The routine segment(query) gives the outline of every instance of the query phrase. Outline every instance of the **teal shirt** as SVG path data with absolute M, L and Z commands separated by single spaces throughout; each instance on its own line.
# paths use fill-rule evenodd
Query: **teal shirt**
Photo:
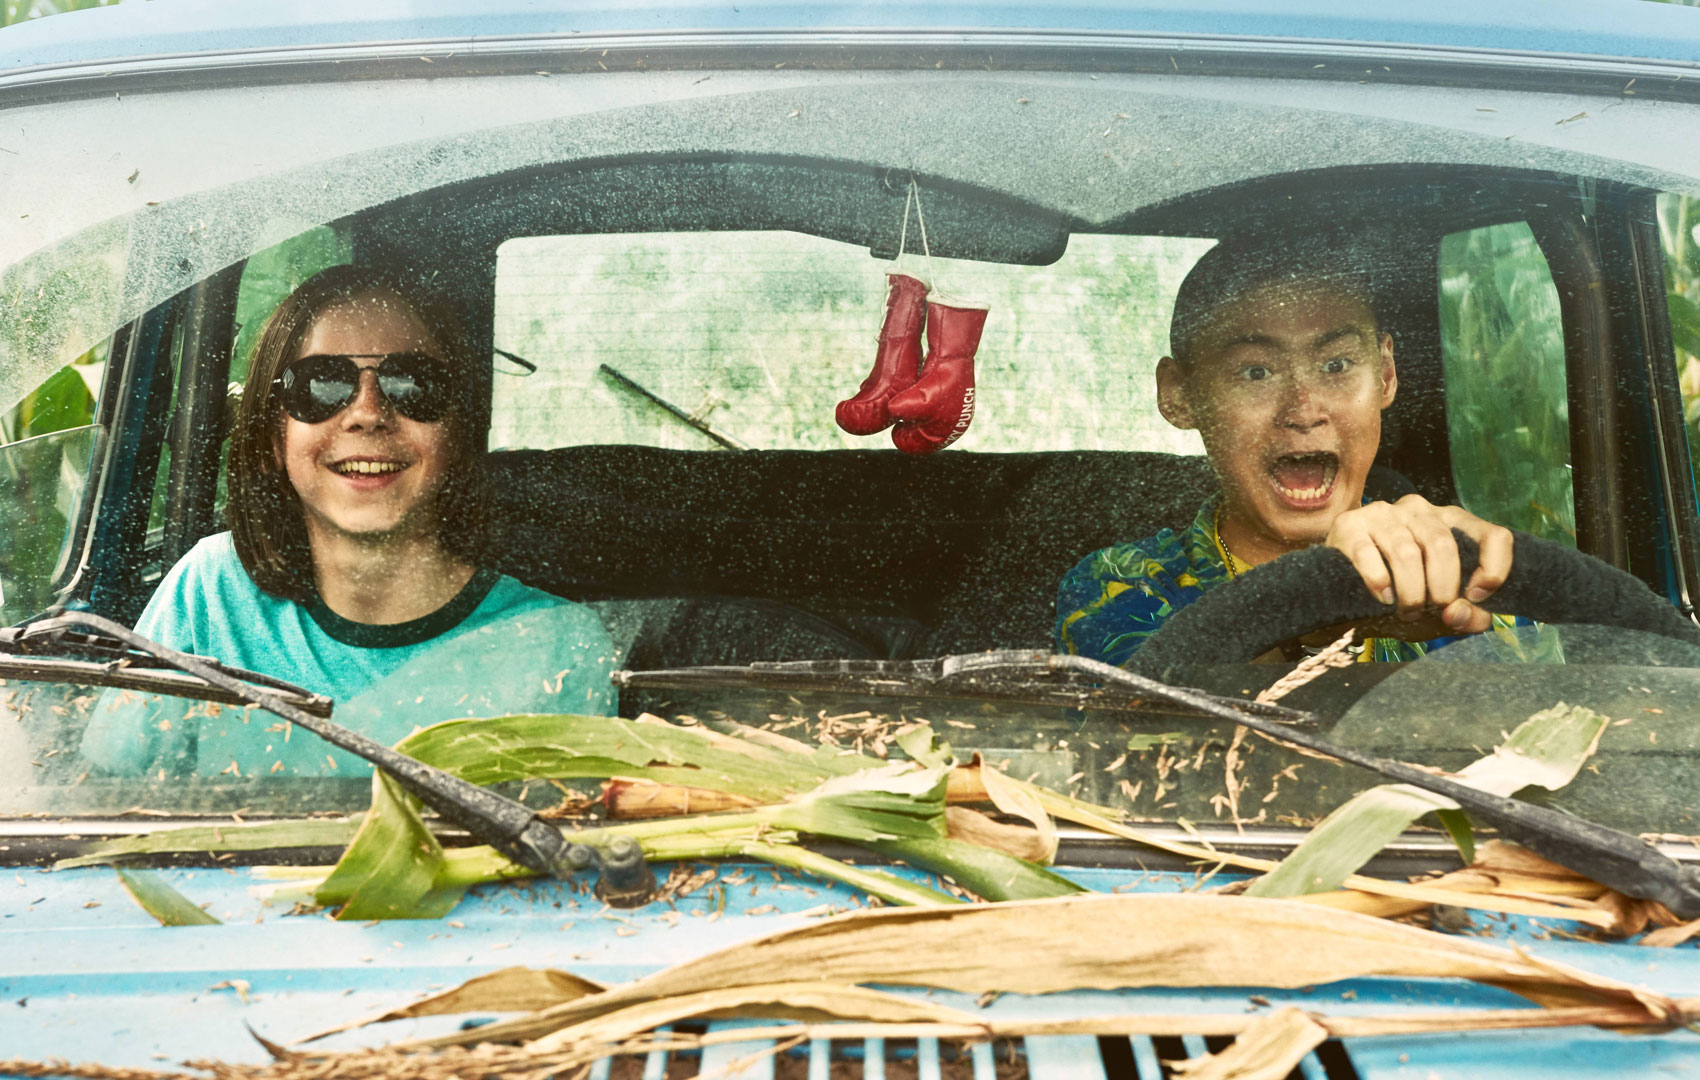
M 320 602 L 301 604 L 264 593 L 241 566 L 229 532 L 204 538 L 167 574 L 138 621 L 137 631 L 168 646 L 290 682 L 334 699 L 333 720 L 389 746 L 421 727 L 454 718 L 534 713 L 613 715 L 617 699 L 608 677 L 616 661 L 614 646 L 598 617 L 587 608 L 532 588 L 490 570 L 479 570 L 453 601 L 429 615 L 403 624 L 373 625 L 343 619 Z M 125 691 L 106 692 L 83 738 L 82 753 L 91 764 L 109 773 L 183 775 L 370 775 L 370 765 L 263 711 Z

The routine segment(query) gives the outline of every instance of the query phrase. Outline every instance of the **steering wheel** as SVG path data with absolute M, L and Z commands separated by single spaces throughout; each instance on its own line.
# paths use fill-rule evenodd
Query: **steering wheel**
M 1179 664 L 1248 662 L 1282 642 L 1316 630 L 1366 621 L 1392 614 L 1395 609 L 1371 596 L 1348 557 L 1335 549 L 1319 546 L 1290 553 L 1221 585 L 1178 612 L 1136 653 L 1128 669 L 1161 680 Z M 1700 648 L 1700 629 L 1639 579 L 1594 557 L 1555 542 L 1514 531 L 1513 566 L 1504 586 L 1479 606 L 1493 613 L 1520 615 L 1543 623 L 1586 623 L 1661 635 Z M 1464 583 L 1478 566 L 1479 553 L 1474 540 L 1455 529 Z

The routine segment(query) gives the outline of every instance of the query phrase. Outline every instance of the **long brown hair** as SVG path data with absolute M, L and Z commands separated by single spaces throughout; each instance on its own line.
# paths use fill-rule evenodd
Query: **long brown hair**
M 427 328 L 453 370 L 462 374 L 454 405 L 444 418 L 455 450 L 438 501 L 439 540 L 450 553 L 477 564 L 482 558 L 485 519 L 479 443 L 468 429 L 468 417 L 474 415 L 468 395 L 474 384 L 471 351 L 454 308 L 391 268 L 343 265 L 329 268 L 308 279 L 278 306 L 259 335 L 231 438 L 226 515 L 237 554 L 253 581 L 267 593 L 304 603 L 315 595 L 315 581 L 303 507 L 279 454 L 285 414 L 273 395 L 272 382 L 296 356 L 312 324 L 325 309 L 373 294 L 391 294 L 405 303 Z

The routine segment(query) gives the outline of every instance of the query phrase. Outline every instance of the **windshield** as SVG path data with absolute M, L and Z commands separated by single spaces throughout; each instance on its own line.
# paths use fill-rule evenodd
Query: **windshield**
M 1561 95 L 1165 76 L 836 74 L 777 71 L 580 76 L 355 82 L 151 94 L 15 107 L 0 179 L 20 210 L 0 224 L 0 287 L 8 298 L 40 294 L 27 320 L 10 304 L 0 327 L 0 407 L 9 407 L 47 374 L 104 340 L 117 326 L 218 270 L 310 228 L 432 188 L 580 162 L 697 157 L 707 160 L 794 158 L 862 170 L 921 169 L 942 183 L 1001 194 L 1006 213 L 976 215 L 975 239 L 943 235 L 941 241 L 1013 257 L 1037 238 L 1014 235 L 1012 212 L 1100 228 L 1136 210 L 1223 184 L 1320 168 L 1405 162 L 1502 167 L 1613 179 L 1688 194 L 1700 184 L 1700 159 L 1688 142 L 1659 136 L 1683 107 L 1627 97 L 1581 124 L 1591 100 Z M 787 215 L 800 228 L 866 245 L 871 224 L 798 203 Z M 594 231 L 597 215 L 629 231 L 621 190 L 603 181 L 584 221 Z M 112 165 L 80 168 L 82 147 L 103 146 Z M 1039 247 L 1049 262 L 1060 236 Z
M 614 673 L 803 660 L 896 661 L 1006 649 L 1057 651 L 1129 664 L 1160 621 L 1277 553 L 1322 543 L 1339 514 L 1415 496 L 1615 565 L 1668 617 L 1698 556 L 1681 395 L 1700 396 L 1683 328 L 1700 149 L 1660 133 L 1693 110 L 1672 102 L 1295 79 L 1032 72 L 797 72 L 781 69 L 362 80 L 187 90 L 11 106 L 0 183 L 20 209 L 0 225 L 0 620 L 16 625 L 56 603 L 85 604 L 162 642 L 331 696 L 335 721 L 389 744 L 442 720 L 515 714 L 654 715 L 680 723 L 738 723 L 884 757 L 914 722 L 1013 775 L 1146 820 L 1244 826 L 1309 824 L 1374 780 L 1154 702 L 1121 712 L 974 699 L 774 689 L 754 674 L 716 688 L 615 683 Z M 1508 612 L 1479 637 L 1364 625 L 1357 662 L 1291 694 L 1322 736 L 1387 757 L 1452 770 L 1482 756 L 1527 717 L 1562 701 L 1612 718 L 1597 758 L 1554 802 L 1631 832 L 1691 832 L 1681 793 L 1692 768 L 1697 647 L 1562 580 L 1572 606 Z M 79 682 L 43 670 L 5 683 L 0 732 L 0 814 L 294 814 L 356 810 L 370 797 L 369 766 L 260 710 Z M 1261 644 L 1255 656 L 1196 656 L 1161 677 L 1244 700 L 1339 633 L 1332 617 Z M 1668 254 L 1675 346 L 1643 328 L 1667 298 L 1630 251 L 1650 238 Z M 1251 605 L 1240 627 L 1291 616 L 1303 595 Z M 95 144 L 109 164 L 72 167 Z
M 1355 792 L 1385 781 L 1367 770 L 1315 758 L 1263 739 L 1236 738 L 1234 726 L 1180 706 L 1151 703 L 1119 710 L 1075 709 L 950 695 L 896 696 L 889 691 L 767 689 L 756 687 L 628 691 L 623 706 L 685 724 L 746 725 L 815 745 L 895 760 L 906 757 L 897 736 L 919 723 L 929 724 L 961 761 L 975 755 L 1012 776 L 1148 822 L 1228 823 L 1310 827 Z M 1558 794 L 1538 800 L 1631 833 L 1682 833 L 1691 813 L 1685 787 L 1700 749 L 1691 734 L 1700 722 L 1700 647 L 1654 635 L 1588 625 L 1567 625 L 1498 638 L 1488 634 L 1405 665 L 1356 663 L 1296 690 L 1281 703 L 1315 714 L 1299 730 L 1368 754 L 1455 771 L 1493 751 L 1510 727 L 1558 703 L 1585 706 L 1611 721 L 1588 767 Z M 0 701 L 6 712 L 5 812 L 106 816 L 147 809 L 197 815 L 271 816 L 361 809 L 369 798 L 370 765 L 261 710 L 149 693 L 72 684 L 9 680 Z M 396 707 L 401 686 L 417 698 L 433 690 L 433 677 L 417 669 L 337 711 L 338 722 L 391 743 L 414 731 L 408 719 L 435 722 L 448 717 Z M 1229 698 L 1256 695 L 1287 669 L 1255 665 L 1195 667 L 1183 681 Z M 543 806 L 559 800 L 559 790 L 547 787 Z

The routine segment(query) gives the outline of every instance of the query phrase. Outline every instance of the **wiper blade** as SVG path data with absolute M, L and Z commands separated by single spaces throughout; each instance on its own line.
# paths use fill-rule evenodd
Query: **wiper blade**
M 1155 701 L 1246 727 L 1277 740 L 1376 772 L 1386 778 L 1449 797 L 1478 820 L 1533 851 L 1629 896 L 1661 902 L 1681 919 L 1700 918 L 1700 868 L 1680 864 L 1640 838 L 1553 809 L 1494 794 L 1402 762 L 1336 745 L 1303 729 L 1315 727 L 1321 719 L 1306 711 L 1214 695 L 1195 689 L 1168 685 L 1089 658 L 1032 651 L 1003 651 L 916 661 L 811 661 L 616 673 L 613 680 L 622 687 L 669 689 L 747 688 L 857 693 L 877 696 L 963 698 L 1110 710 L 1135 710 Z
M 869 660 L 821 660 L 755 663 L 745 666 L 707 666 L 613 673 L 612 680 L 622 688 L 684 690 L 748 689 L 863 694 L 883 697 L 991 701 L 1103 711 L 1144 711 L 1157 702 L 1197 715 L 1218 717 L 1222 708 L 1284 725 L 1315 726 L 1319 721 L 1313 714 L 1278 705 L 1212 695 L 1192 689 L 1181 689 L 1123 671 L 1121 681 L 1107 684 L 1088 660 L 1033 650 L 1008 650 L 911 661 Z M 1211 702 L 1213 709 L 1199 708 L 1199 700 Z
M 110 688 L 163 693 L 238 706 L 251 704 L 249 698 L 224 689 L 111 637 L 72 631 L 70 627 L 85 624 L 75 617 L 53 616 L 17 627 L 0 628 L 0 678 L 79 683 Z M 194 657 L 201 662 L 240 681 L 276 691 L 280 699 L 315 717 L 330 718 L 334 704 L 331 698 L 270 676 L 223 664 L 210 657 Z
M 587 830 L 569 841 L 560 830 L 520 802 L 478 786 L 297 707 L 264 683 L 241 679 L 211 661 L 171 649 L 104 617 L 87 613 L 67 613 L 30 623 L 35 638 L 81 626 L 237 698 L 237 703 L 255 705 L 379 767 L 427 805 L 477 839 L 538 873 L 565 878 L 600 864 L 602 872 L 597 885 L 597 895 L 613 906 L 636 906 L 646 902 L 654 890 L 654 878 L 637 843 L 625 835 L 605 839 Z
M 1481 822 L 1493 826 L 1502 835 L 1555 862 L 1628 896 L 1661 902 L 1682 920 L 1700 918 L 1700 868 L 1678 863 L 1641 838 L 1557 810 L 1490 793 L 1403 762 L 1362 753 L 1293 728 L 1274 725 L 1229 707 L 1210 695 L 1181 688 L 1169 688 L 1178 699 L 1189 699 L 1196 708 L 1283 742 L 1374 771 L 1387 778 L 1445 796 Z M 1079 657 L 1059 656 L 1051 659 L 1059 666 L 1097 676 L 1107 682 L 1133 686 L 1150 681 L 1108 664 Z

